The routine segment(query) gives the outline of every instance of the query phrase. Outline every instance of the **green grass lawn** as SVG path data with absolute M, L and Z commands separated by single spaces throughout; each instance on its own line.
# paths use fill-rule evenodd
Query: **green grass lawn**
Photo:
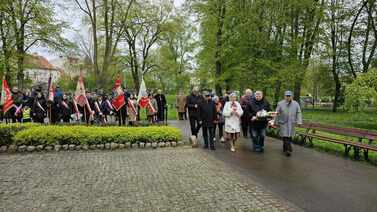
M 348 112 L 342 111 L 334 113 L 329 110 L 325 109 L 304 109 L 303 112 L 303 119 L 307 121 L 312 122 L 328 124 L 335 125 L 341 127 L 360 128 L 362 129 L 377 130 L 377 111 L 363 112 Z

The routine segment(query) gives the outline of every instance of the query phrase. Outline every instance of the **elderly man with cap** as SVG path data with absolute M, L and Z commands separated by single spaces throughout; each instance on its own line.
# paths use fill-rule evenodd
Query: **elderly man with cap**
M 208 91 L 204 91 L 203 94 L 205 98 L 205 100 L 199 105 L 199 109 L 200 119 L 202 123 L 202 129 L 204 141 L 204 148 L 208 149 L 209 147 L 211 150 L 215 150 L 214 141 L 214 131 L 215 121 L 217 117 L 216 107 L 215 103 L 212 99 L 211 95 Z
M 280 135 L 283 140 L 283 150 L 286 156 L 290 156 L 292 152 L 292 148 L 291 143 L 292 139 L 295 135 L 295 125 L 302 125 L 302 115 L 301 111 L 300 106 L 297 102 L 292 99 L 293 95 L 291 91 L 285 91 L 285 99 L 279 102 L 277 106 L 276 111 L 278 114 L 275 120 L 275 125 L 280 126 Z
M 187 105 L 189 115 L 189 119 L 192 135 L 197 137 L 197 135 L 199 131 L 201 126 L 200 121 L 199 105 L 203 102 L 203 98 L 199 93 L 199 89 L 198 87 L 194 87 L 191 94 L 188 96 L 187 97 L 186 103 Z

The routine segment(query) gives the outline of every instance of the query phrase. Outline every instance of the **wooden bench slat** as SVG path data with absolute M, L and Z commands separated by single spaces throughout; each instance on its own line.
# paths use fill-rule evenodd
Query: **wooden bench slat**
M 307 122 L 302 125 L 303 128 L 308 128 L 326 132 L 335 133 L 341 135 L 351 136 L 355 137 L 366 138 L 372 140 L 377 140 L 377 132 L 371 131 L 372 130 L 367 130 L 352 128 L 343 128 L 331 125 L 327 125 L 316 123 L 307 123 Z
M 314 138 L 317 138 L 322 140 L 329 141 L 334 143 L 343 144 L 349 145 L 361 148 L 370 150 L 377 151 L 377 146 L 368 145 L 368 144 L 357 143 L 355 142 L 342 140 L 334 138 L 330 138 L 325 136 L 318 135 L 310 133 L 302 133 L 298 132 L 297 134 Z

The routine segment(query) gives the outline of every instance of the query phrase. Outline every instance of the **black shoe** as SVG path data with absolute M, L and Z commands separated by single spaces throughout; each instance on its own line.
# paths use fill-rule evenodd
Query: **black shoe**
M 205 146 L 202 148 L 207 149 L 208 149 L 208 146 Z
M 210 150 L 216 150 L 216 148 L 215 147 L 211 147 Z
M 286 153 L 285 153 L 287 157 L 290 157 L 291 155 L 291 153 L 287 151 Z

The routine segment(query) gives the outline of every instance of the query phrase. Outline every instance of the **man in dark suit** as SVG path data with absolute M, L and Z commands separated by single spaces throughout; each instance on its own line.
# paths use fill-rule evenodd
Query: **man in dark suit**
M 162 90 L 159 89 L 157 92 L 157 95 L 155 95 L 155 100 L 156 98 L 158 108 L 157 109 L 157 117 L 159 122 L 163 122 L 164 121 L 165 113 L 166 103 L 166 99 L 164 94 L 162 94 Z
M 205 91 L 204 93 L 205 99 L 199 106 L 200 119 L 202 123 L 203 136 L 204 140 L 204 148 L 208 148 L 208 146 L 211 150 L 215 150 L 214 141 L 214 123 L 217 117 L 216 106 L 209 92 Z

